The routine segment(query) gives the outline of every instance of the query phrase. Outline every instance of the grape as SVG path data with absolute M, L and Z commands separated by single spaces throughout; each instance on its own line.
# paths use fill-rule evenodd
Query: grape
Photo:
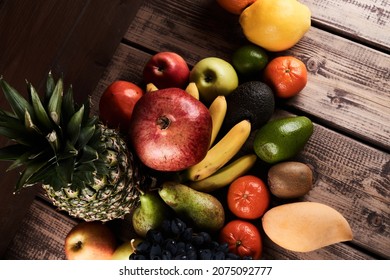
M 191 228 L 187 228 L 182 232 L 181 237 L 182 240 L 188 242 L 189 240 L 190 242 L 193 234 L 193 229 Z
M 151 246 L 150 253 L 150 259 L 154 259 L 162 257 L 161 256 L 161 248 L 159 244 L 154 244 Z
M 199 235 L 203 237 L 203 241 L 204 243 L 208 243 L 211 242 L 211 237 L 209 233 L 205 232 L 200 232 Z
M 194 232 L 194 228 L 188 227 L 179 217 L 172 220 L 164 220 L 159 228 L 149 230 L 146 235 L 145 240 L 138 244 L 134 253 L 129 256 L 129 260 L 144 259 L 155 259 L 169 260 L 173 259 L 184 260 L 188 259 L 193 260 L 212 260 L 235 259 L 244 259 L 233 253 L 229 252 L 229 247 L 227 243 L 220 243 L 214 239 L 208 232 Z M 249 257 L 245 257 L 245 259 L 249 259 Z
M 204 243 L 204 239 L 203 236 L 199 235 L 193 235 L 191 239 L 191 241 L 194 245 L 199 246 L 203 244 Z
M 178 254 L 185 253 L 186 251 L 186 245 L 183 241 L 179 241 L 178 243 L 177 241 L 177 250 L 176 254 Z
M 149 252 L 151 245 L 151 243 L 150 242 L 146 240 L 147 241 L 143 241 L 139 243 L 136 247 L 136 251 L 142 254 L 145 253 Z
M 164 248 L 169 251 L 170 251 L 172 255 L 175 255 L 177 251 L 177 245 L 175 240 L 170 238 L 168 239 L 164 242 Z
M 190 260 L 196 260 L 197 258 L 197 254 L 195 249 L 190 249 L 192 250 L 188 250 L 187 253 L 187 258 Z
M 160 231 L 153 229 L 152 229 L 147 232 L 146 239 L 152 242 L 152 243 L 156 243 L 158 244 L 162 242 L 164 240 L 163 235 Z
M 224 252 L 224 253 L 228 253 L 229 249 L 229 245 L 227 243 L 223 243 L 219 245 L 218 250 Z
M 166 219 L 161 223 L 161 230 L 163 234 L 168 235 L 170 234 L 171 230 L 171 221 Z
M 203 249 L 199 250 L 199 256 L 200 260 L 210 260 L 212 256 L 212 253 L 210 249 Z
M 168 250 L 163 250 L 161 254 L 161 259 L 164 260 L 171 260 L 172 258 L 172 253 Z
M 227 253 L 225 258 L 231 260 L 236 260 L 240 258 L 239 256 L 233 253 L 229 253 L 231 252 Z
M 214 260 L 224 260 L 225 258 L 225 253 L 221 251 L 216 251 L 218 252 L 215 252 L 212 258 Z
M 209 244 L 209 248 L 213 250 L 217 250 L 219 247 L 220 245 L 221 244 L 216 241 L 212 240 Z
M 176 255 L 175 260 L 186 260 L 187 259 L 187 255 L 185 253 L 181 253 L 181 254 Z

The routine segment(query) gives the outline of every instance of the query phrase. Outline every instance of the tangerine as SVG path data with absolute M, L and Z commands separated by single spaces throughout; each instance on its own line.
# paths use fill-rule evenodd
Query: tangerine
M 229 210 L 235 215 L 240 218 L 247 219 L 256 219 L 261 217 L 265 212 L 268 208 L 270 204 L 270 193 L 265 183 L 259 178 L 255 176 L 251 175 L 245 175 L 238 178 L 230 184 L 227 194 L 227 201 Z
M 306 86 L 307 82 L 307 69 L 304 63 L 299 59 L 295 57 L 291 56 L 279 56 L 270 61 L 267 65 L 264 70 L 264 82 L 270 86 L 273 90 L 276 96 L 280 98 L 288 98 L 292 97 L 296 95 Z
M 237 219 L 229 222 L 221 229 L 219 237 L 221 243 L 227 243 L 228 245 L 229 251 L 238 255 L 243 258 L 246 257 L 250 257 L 256 260 L 261 258 L 263 245 L 261 235 L 257 227 L 253 224 L 247 221 Z
M 246 8 L 255 2 L 257 0 L 217 0 L 217 2 L 222 8 L 231 13 L 236 15 L 240 15 L 245 8 Z

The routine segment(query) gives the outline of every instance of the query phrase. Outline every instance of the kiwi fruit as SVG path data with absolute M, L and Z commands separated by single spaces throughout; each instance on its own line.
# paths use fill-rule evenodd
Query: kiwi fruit
M 311 168 L 307 165 L 300 162 L 290 161 L 274 164 L 268 171 L 268 184 L 271 193 L 277 197 L 284 199 L 288 199 L 297 198 L 305 195 L 312 189 L 313 185 L 313 173 Z

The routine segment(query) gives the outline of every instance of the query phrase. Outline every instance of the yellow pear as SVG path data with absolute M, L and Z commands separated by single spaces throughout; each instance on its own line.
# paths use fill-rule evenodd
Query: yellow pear
M 292 47 L 300 40 L 309 29 L 311 25 L 311 11 L 307 6 L 295 0 L 261 0 L 254 3 L 244 10 L 241 14 L 239 20 L 241 26 L 244 34 L 249 41 L 269 51 L 283 51 Z

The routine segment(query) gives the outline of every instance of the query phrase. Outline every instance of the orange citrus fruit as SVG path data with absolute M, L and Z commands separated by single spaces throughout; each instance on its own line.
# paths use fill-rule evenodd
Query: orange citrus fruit
M 224 9 L 229 12 L 236 15 L 240 15 L 245 8 L 246 8 L 255 2 L 257 0 L 217 0 L 218 4 Z
M 263 243 L 261 234 L 258 228 L 253 224 L 251 222 L 239 219 L 235 219 L 227 223 L 221 230 L 219 234 L 219 239 L 221 243 L 228 243 L 228 251 L 236 254 L 243 258 L 246 257 L 250 257 L 255 260 L 261 259 L 263 248 Z
M 264 82 L 270 86 L 274 91 L 275 95 L 280 98 L 288 98 L 296 95 L 306 86 L 307 82 L 307 69 L 304 63 L 299 59 L 295 57 L 291 56 L 281 56 L 275 58 L 269 62 L 264 70 Z
M 238 178 L 231 183 L 228 189 L 227 196 L 227 201 L 229 210 L 235 215 L 240 218 L 245 219 L 256 219 L 261 217 L 266 211 L 269 207 L 270 203 L 270 192 L 268 188 L 265 183 L 261 179 L 256 176 L 250 175 L 245 175 Z

